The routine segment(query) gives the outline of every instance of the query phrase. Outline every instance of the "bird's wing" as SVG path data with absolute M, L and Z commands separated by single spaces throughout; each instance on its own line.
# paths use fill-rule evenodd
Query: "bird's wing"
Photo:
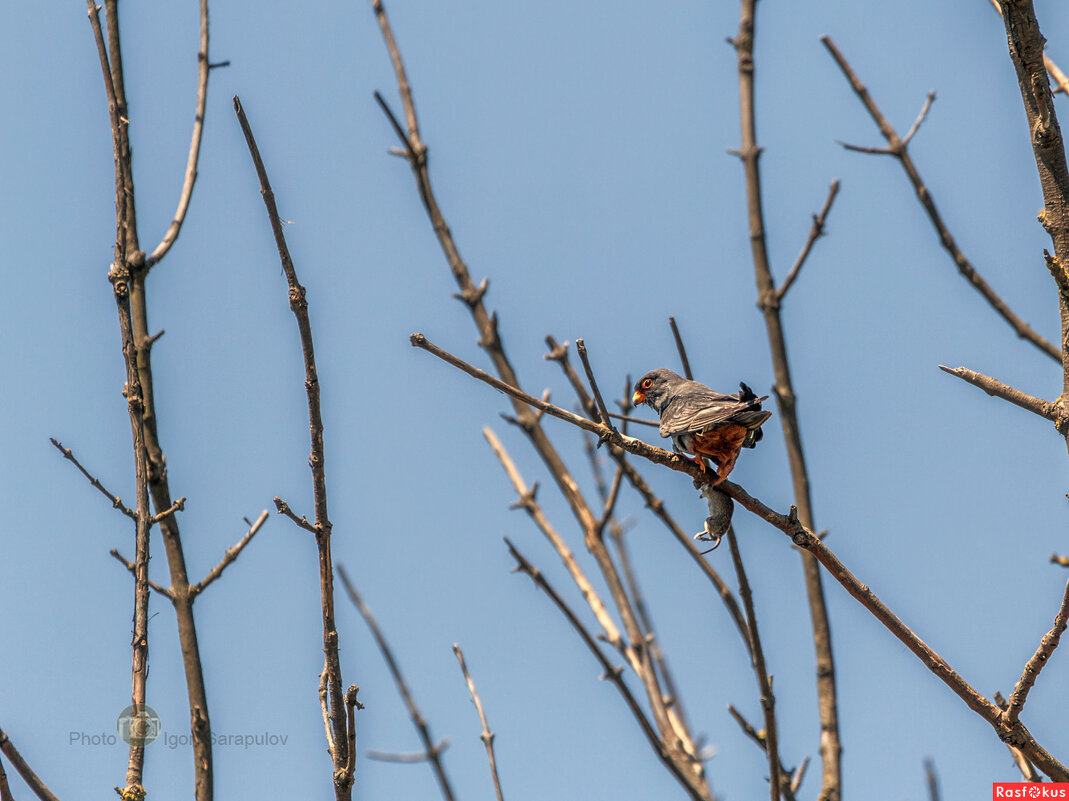
M 761 398 L 753 397 L 741 401 L 738 395 L 726 395 L 709 390 L 701 392 L 689 391 L 681 393 L 669 403 L 661 413 L 660 434 L 664 437 L 699 431 L 727 422 L 737 421 L 748 427 L 753 422 L 759 423 L 768 418 L 768 413 L 760 414 L 761 403 L 768 396 Z M 753 415 L 756 410 L 759 414 Z

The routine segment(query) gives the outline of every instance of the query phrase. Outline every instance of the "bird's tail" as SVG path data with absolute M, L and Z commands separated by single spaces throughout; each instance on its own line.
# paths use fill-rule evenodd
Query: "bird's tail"
M 761 440 L 763 433 L 761 429 L 761 425 L 770 418 L 772 413 L 769 411 L 763 411 L 757 410 L 742 412 L 734 417 L 732 421 L 747 428 L 747 433 L 742 446 L 752 448 Z

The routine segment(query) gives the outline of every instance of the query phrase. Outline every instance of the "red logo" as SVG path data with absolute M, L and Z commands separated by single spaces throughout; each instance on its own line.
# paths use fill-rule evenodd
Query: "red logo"
M 1027 801 L 1034 799 L 1062 799 L 1069 801 L 1069 783 L 1040 783 L 1018 782 L 998 782 L 992 784 L 992 801 L 998 801 L 1002 799 L 1023 799 Z

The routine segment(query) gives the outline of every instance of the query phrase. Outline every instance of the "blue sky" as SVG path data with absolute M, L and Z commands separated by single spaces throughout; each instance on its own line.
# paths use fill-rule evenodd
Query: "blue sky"
M 174 494 L 189 498 L 181 522 L 191 577 L 201 578 L 276 494 L 312 515 L 303 375 L 295 326 L 252 167 L 230 105 L 239 93 L 258 138 L 311 310 L 322 387 L 334 551 L 380 619 L 435 734 L 452 741 L 445 762 L 461 798 L 492 794 L 476 717 L 449 646 L 459 641 L 487 708 L 507 798 L 682 798 L 565 622 L 512 566 L 500 538 L 509 536 L 575 600 L 556 559 L 524 514 L 479 429 L 492 425 L 560 530 L 582 552 L 571 518 L 524 439 L 499 418 L 507 400 L 407 344 L 413 330 L 480 366 L 487 366 L 403 162 L 385 153 L 396 141 L 371 96 L 378 88 L 398 107 L 392 72 L 368 3 L 265 3 L 212 5 L 212 60 L 232 63 L 212 74 L 199 181 L 179 243 L 149 279 L 151 327 L 167 331 L 153 350 L 160 428 Z M 845 152 L 835 142 L 883 143 L 818 39 L 831 34 L 899 131 L 907 130 L 931 88 L 938 98 L 910 150 L 961 248 L 1012 307 L 1048 338 L 1058 339 L 1056 292 L 1040 255 L 1049 240 L 1034 218 L 1043 203 L 1002 26 L 987 2 L 765 3 L 757 11 L 758 129 L 773 272 L 785 276 L 834 177 L 843 183 L 827 229 L 783 309 L 818 522 L 839 558 L 982 693 L 1009 692 L 1054 615 L 1067 575 L 1047 558 L 1066 551 L 1066 447 L 1047 423 L 938 371 L 936 364 L 965 365 L 1052 400 L 1061 388 L 1060 368 L 1011 332 L 955 272 L 895 161 Z M 543 355 L 543 338 L 585 339 L 601 385 L 617 395 L 626 375 L 677 362 L 666 318 L 677 317 L 698 379 L 729 392 L 740 379 L 765 392 L 773 377 L 749 259 L 741 165 L 726 152 L 738 144 L 735 3 L 394 3 L 387 6 L 412 79 L 438 197 L 474 278 L 490 277 L 489 303 L 525 387 L 571 405 L 567 384 Z M 8 117 L 0 159 L 0 224 L 7 250 L 0 471 L 1 725 L 61 799 L 122 782 L 125 749 L 71 744 L 72 734 L 109 732 L 129 699 L 131 580 L 107 551 L 132 552 L 132 529 L 48 444 L 55 435 L 120 496 L 133 499 L 130 439 L 114 305 L 106 275 L 114 235 L 113 172 L 104 92 L 84 4 L 13 4 L 0 34 L 9 77 L 0 87 Z M 236 564 L 196 602 L 213 725 L 217 733 L 285 735 L 285 746 L 216 749 L 217 797 L 328 794 L 330 770 L 316 696 L 321 650 L 316 549 L 308 534 L 274 516 Z M 991 782 L 1017 777 L 1006 750 L 989 729 L 832 581 L 826 582 L 839 676 L 846 796 L 923 798 L 923 758 L 934 758 L 946 796 L 984 797 Z M 719 751 L 708 767 L 713 790 L 727 798 L 760 797 L 767 765 L 725 712 L 729 702 L 757 721 L 760 706 L 742 647 L 716 596 L 633 493 L 620 501 L 641 580 L 693 724 Z M 142 245 L 154 246 L 171 219 L 185 165 L 195 92 L 197 4 L 124 4 L 122 17 Z M 813 667 L 799 561 L 782 535 L 739 509 L 735 514 L 776 691 L 784 762 L 819 756 Z M 344 681 L 361 685 L 360 749 L 414 752 L 420 745 L 361 619 L 339 599 Z M 170 734 L 188 734 L 184 685 L 171 606 L 152 599 L 149 698 Z M 1023 718 L 1040 743 L 1068 759 L 1069 656 L 1058 652 L 1039 680 Z M 744 453 L 732 478 L 780 511 L 792 501 L 778 414 L 758 449 Z M 361 761 L 357 798 L 417 798 L 437 793 L 429 768 Z M 152 746 L 145 771 L 150 798 L 189 798 L 193 779 L 189 748 Z M 685 476 L 641 466 L 677 518 L 697 531 L 705 512 Z M 1069 15 L 1053 3 L 1038 8 L 1052 57 L 1069 66 Z M 553 421 L 546 427 L 588 490 L 592 488 L 577 432 Z M 154 538 L 153 578 L 166 580 L 161 544 Z M 730 575 L 726 548 L 709 557 Z M 815 769 L 801 795 L 816 795 Z

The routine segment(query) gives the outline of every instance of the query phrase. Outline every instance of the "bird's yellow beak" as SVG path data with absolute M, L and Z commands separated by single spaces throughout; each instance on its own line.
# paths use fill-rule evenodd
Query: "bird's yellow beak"
M 636 406 L 643 404 L 647 401 L 646 396 L 641 390 L 636 390 L 632 397 L 632 403 Z

